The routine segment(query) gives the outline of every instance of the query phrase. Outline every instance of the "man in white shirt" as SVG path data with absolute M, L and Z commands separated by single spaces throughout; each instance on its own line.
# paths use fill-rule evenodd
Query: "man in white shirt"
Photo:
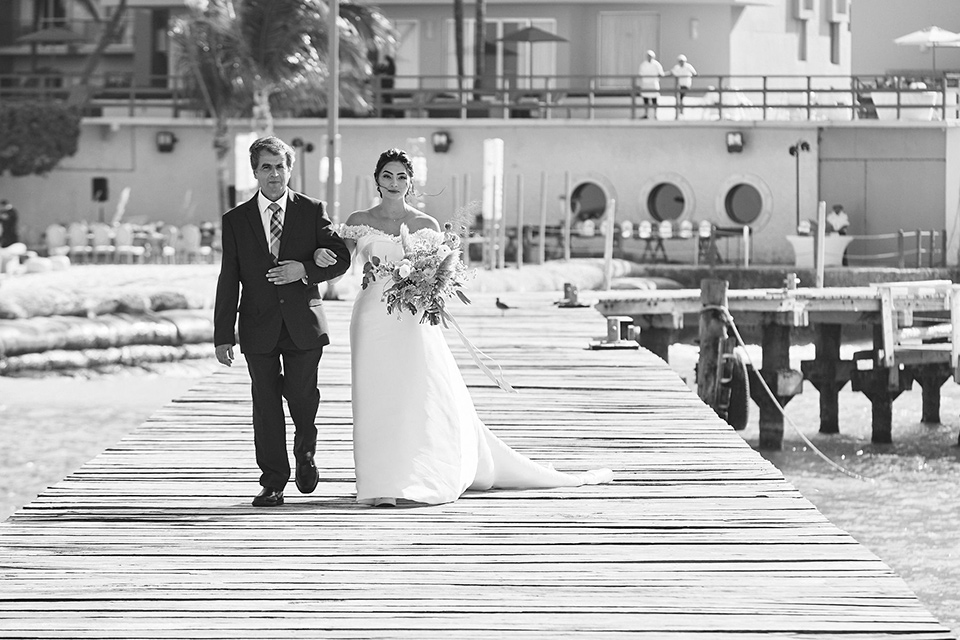
M 689 64 L 685 55 L 682 54 L 677 57 L 677 63 L 670 69 L 670 74 L 676 78 L 677 104 L 678 114 L 683 112 L 683 98 L 687 92 L 692 86 L 692 78 L 698 74 L 695 68 Z
M 842 205 L 838 204 L 832 207 L 832 211 L 826 215 L 825 221 L 826 223 L 826 231 L 829 233 L 835 233 L 841 235 L 846 235 L 850 224 L 849 218 L 844 210 Z
M 639 66 L 638 72 L 640 92 L 644 105 L 644 114 L 641 118 L 646 119 L 650 112 L 650 104 L 654 105 L 652 111 L 654 119 L 656 119 L 656 110 L 660 89 L 660 78 L 665 75 L 661 64 L 657 61 L 655 52 L 649 49 L 645 55 L 645 59 Z

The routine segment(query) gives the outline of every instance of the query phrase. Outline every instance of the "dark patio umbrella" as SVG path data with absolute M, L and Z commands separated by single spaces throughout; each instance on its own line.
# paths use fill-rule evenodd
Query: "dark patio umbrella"
M 499 39 L 502 42 L 524 42 L 528 43 L 530 50 L 528 55 L 530 71 L 529 76 L 529 80 L 532 88 L 533 80 L 533 63 L 532 48 L 533 44 L 541 42 L 569 42 L 566 38 L 539 28 L 531 26 L 511 33 Z
M 568 42 L 568 40 L 558 35 L 544 30 L 537 27 L 531 26 L 514 32 L 500 39 L 500 41 L 507 42 L 525 42 L 529 43 L 542 42 Z
M 31 66 L 35 71 L 37 67 L 37 45 L 65 44 L 69 45 L 88 41 L 86 37 L 71 30 L 63 27 L 48 27 L 26 35 L 17 38 L 16 42 L 22 44 L 29 44 L 31 47 Z

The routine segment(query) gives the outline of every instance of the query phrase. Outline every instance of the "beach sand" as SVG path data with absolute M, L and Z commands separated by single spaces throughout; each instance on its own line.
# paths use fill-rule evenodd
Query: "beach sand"
M 45 375 L 41 377 L 0 377 L 0 438 L 5 444 L 0 450 L 0 521 L 103 451 L 108 448 L 174 398 L 179 397 L 219 365 L 212 359 L 165 363 L 142 368 L 114 367 L 101 372 L 78 371 L 70 375 Z

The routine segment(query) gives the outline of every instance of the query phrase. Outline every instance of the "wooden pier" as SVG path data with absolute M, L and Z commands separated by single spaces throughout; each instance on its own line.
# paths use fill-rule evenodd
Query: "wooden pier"
M 754 638 L 941 639 L 952 638 L 886 564 L 825 518 L 688 388 L 660 359 L 643 349 L 588 349 L 589 342 L 605 333 L 605 319 L 592 308 L 558 308 L 552 295 L 518 293 L 507 299 L 518 306 L 501 315 L 487 295 L 455 311 L 468 337 L 500 364 L 519 395 L 504 394 L 476 369 L 454 334 L 449 337 L 482 417 L 509 445 L 565 471 L 608 465 L 616 471 L 615 484 L 571 489 L 469 493 L 454 504 L 377 509 L 355 505 L 350 437 L 348 302 L 327 303 L 335 341 L 322 358 L 318 490 L 304 497 L 291 485 L 284 507 L 258 510 L 249 505 L 257 489 L 250 418 L 249 383 L 241 362 L 210 377 L 0 525 L 0 638 L 585 638 L 730 639 Z
M 923 421 L 939 422 L 940 388 L 951 376 L 959 383 L 960 357 L 960 287 L 947 280 L 887 283 L 864 287 L 745 289 L 727 291 L 724 303 L 737 326 L 761 328 L 762 366 L 751 377 L 762 376 L 782 407 L 801 390 L 803 379 L 811 381 L 820 393 L 821 433 L 838 433 L 838 393 L 847 382 L 868 397 L 872 406 L 872 440 L 876 443 L 891 443 L 892 402 L 916 380 L 923 390 Z M 700 289 L 656 291 L 613 291 L 600 294 L 596 307 L 607 317 L 630 317 L 639 331 L 638 342 L 668 361 L 668 348 L 685 324 L 695 326 L 705 308 Z M 779 449 L 783 441 L 783 415 L 758 382 L 750 385 L 750 394 L 759 407 L 760 448 Z M 816 350 L 815 360 L 803 362 L 800 372 L 790 369 L 791 330 L 802 327 L 813 327 Z M 839 355 L 844 326 L 869 328 L 873 336 L 873 347 L 843 361 Z M 919 321 L 922 315 L 937 325 L 924 327 Z

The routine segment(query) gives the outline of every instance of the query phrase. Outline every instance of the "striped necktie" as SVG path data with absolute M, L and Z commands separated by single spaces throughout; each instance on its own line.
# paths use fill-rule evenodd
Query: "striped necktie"
M 280 242 L 282 233 L 281 210 L 280 206 L 275 203 L 271 203 L 267 209 L 272 212 L 270 220 L 270 250 L 274 257 L 275 263 L 279 258 Z

